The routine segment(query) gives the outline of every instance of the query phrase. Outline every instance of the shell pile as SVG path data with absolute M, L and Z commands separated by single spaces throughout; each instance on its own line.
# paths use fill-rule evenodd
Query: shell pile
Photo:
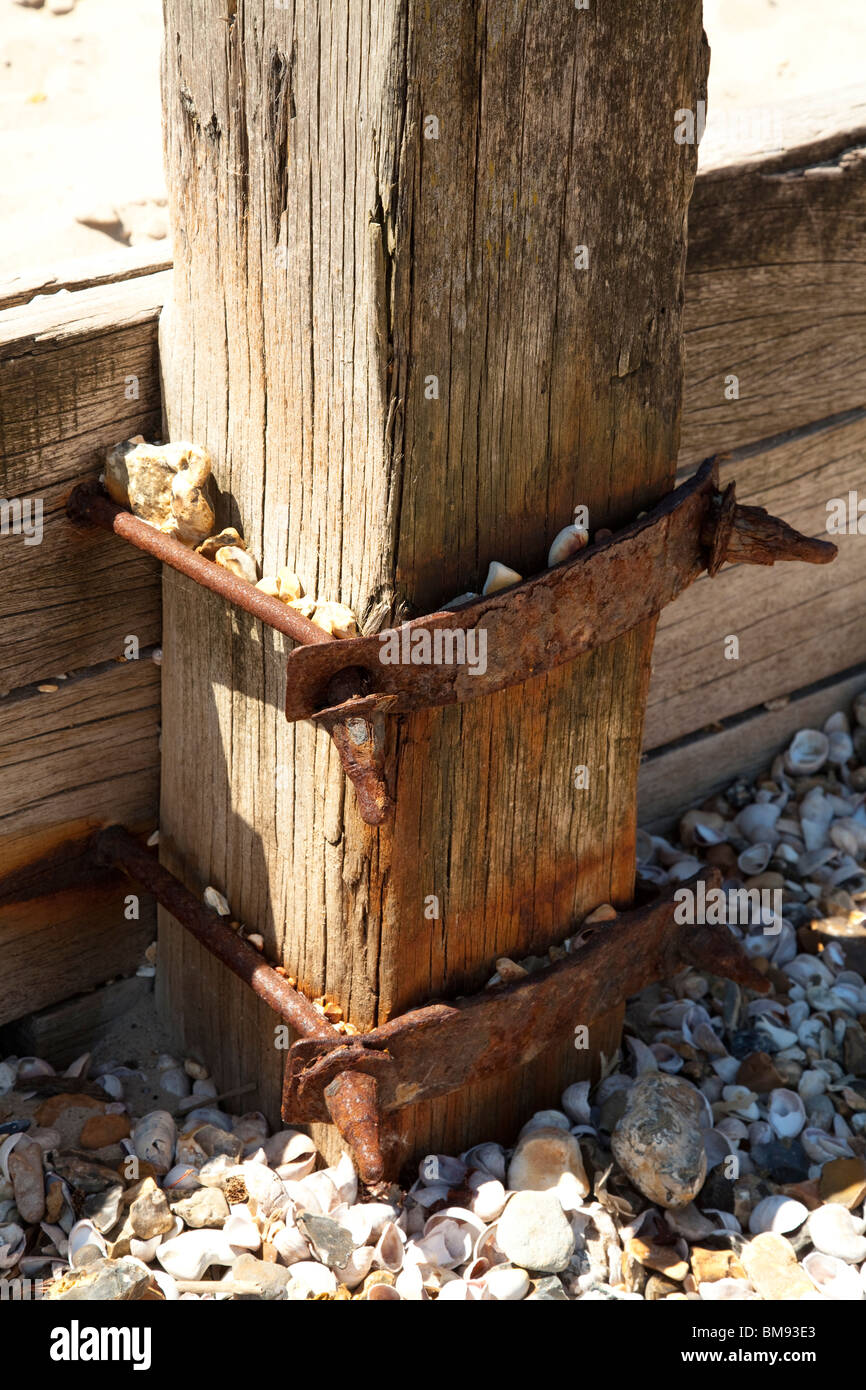
M 280 600 L 338 639 L 357 636 L 358 628 L 354 612 L 344 604 L 310 597 L 296 574 L 289 567 L 259 579 L 259 568 L 242 535 L 233 526 L 214 533 L 215 515 L 206 494 L 213 462 L 204 447 L 189 443 L 149 444 L 140 435 L 113 446 L 106 454 L 102 481 L 111 498 L 141 519 L 269 595 Z
M 866 1296 L 866 989 L 863 970 L 866 876 L 866 695 L 855 703 L 854 722 L 835 714 L 821 730 L 804 730 L 756 783 L 739 783 L 681 818 L 677 836 L 639 835 L 638 876 L 651 886 L 675 885 L 709 862 L 722 870 L 726 891 L 757 885 L 782 892 L 781 927 L 768 934 L 763 920 L 730 926 L 772 988 L 766 997 L 690 968 L 648 989 L 628 1004 L 623 1052 L 605 1062 L 600 1082 L 576 1081 L 561 1096 L 561 1107 L 532 1115 L 510 1149 L 489 1141 L 457 1156 L 427 1155 L 410 1186 L 371 1193 L 360 1186 L 349 1154 L 323 1168 L 311 1138 L 294 1129 L 271 1133 L 261 1113 L 228 1114 L 203 1063 L 161 1058 L 161 1092 L 174 1104 L 133 1118 L 124 1097 L 128 1068 L 79 1059 L 60 1077 L 36 1057 L 0 1062 L 0 1279 L 40 1279 L 47 1298 L 246 1299 L 439 1301 L 602 1300 L 863 1300 Z M 496 961 L 500 979 L 537 966 Z M 15 1095 L 18 1118 L 4 1119 L 4 1101 Z M 606 904 L 595 921 L 616 918 Z

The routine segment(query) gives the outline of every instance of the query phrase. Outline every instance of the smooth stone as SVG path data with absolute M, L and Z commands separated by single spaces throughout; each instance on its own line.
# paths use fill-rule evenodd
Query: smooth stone
M 814 1295 L 814 1285 L 797 1261 L 796 1255 L 790 1243 L 784 1236 L 768 1232 L 755 1236 L 744 1248 L 742 1254 L 742 1264 L 756 1291 L 766 1300 L 796 1300 L 806 1297 L 811 1299 Z
M 297 1227 L 313 1247 L 319 1259 L 331 1268 L 339 1268 L 346 1265 L 356 1246 L 350 1231 L 331 1218 L 306 1211 L 297 1214 Z
M 202 1187 L 171 1204 L 172 1212 L 182 1220 L 187 1227 L 193 1229 L 220 1228 L 229 1217 L 229 1205 L 222 1191 L 218 1188 Z
M 837 1203 L 829 1203 L 818 1208 L 809 1215 L 808 1234 L 816 1249 L 821 1253 L 833 1256 L 846 1262 L 859 1264 L 866 1259 L 866 1237 L 862 1235 L 866 1222 L 853 1216 L 847 1208 Z
M 554 1276 L 533 1280 L 533 1289 L 525 1301 L 569 1301 L 568 1296 L 560 1280 Z
M 637 1188 L 652 1201 L 666 1208 L 674 1209 L 688 1205 L 701 1189 L 706 1175 L 706 1155 L 700 1125 L 705 1113 L 702 1097 L 690 1083 L 680 1077 L 649 1072 L 638 1078 L 628 1094 L 626 1108 L 612 1135 L 611 1147 L 616 1161 Z
M 130 1124 L 128 1116 L 120 1114 L 106 1114 L 104 1115 L 95 1115 L 86 1121 L 82 1128 L 79 1141 L 81 1148 L 88 1150 L 101 1149 L 117 1143 L 130 1135 Z
M 234 1294 L 236 1299 L 243 1300 L 285 1300 L 287 1286 L 291 1281 L 293 1272 L 290 1268 L 274 1263 L 261 1260 L 249 1253 L 239 1255 L 232 1265 L 230 1277 L 232 1281 L 254 1285 L 255 1289 L 245 1293 Z
M 749 1231 L 753 1234 L 768 1232 L 783 1234 L 798 1229 L 806 1220 L 810 1212 L 803 1203 L 781 1194 L 774 1194 L 760 1200 L 752 1210 L 749 1220 Z
M 748 1055 L 741 1063 L 736 1076 L 736 1084 L 741 1085 L 760 1095 L 784 1087 L 784 1081 L 768 1052 L 760 1051 Z
M 639 1236 L 628 1240 L 626 1247 L 627 1251 L 640 1265 L 665 1275 L 679 1284 L 689 1273 L 689 1263 L 671 1246 L 666 1246 L 642 1240 Z
M 691 1269 L 697 1284 L 714 1283 L 724 1279 L 746 1279 L 746 1272 L 735 1251 L 731 1249 L 722 1249 L 716 1250 L 701 1246 L 692 1246 L 690 1253 Z
M 38 1143 L 25 1136 L 18 1141 L 7 1160 L 8 1170 L 16 1205 L 22 1222 L 26 1224 L 35 1224 L 43 1219 L 45 1212 L 45 1186 L 43 1170 L 43 1152 Z
M 810 1161 L 799 1139 L 783 1140 L 775 1137 L 767 1141 L 750 1145 L 749 1154 L 756 1168 L 767 1174 L 772 1180 L 780 1184 L 790 1184 L 808 1179 L 809 1173 Z
M 512 1191 L 542 1191 L 555 1188 L 565 1179 L 570 1187 L 575 1187 L 580 1196 L 588 1195 L 590 1188 L 577 1139 L 567 1131 L 551 1125 L 527 1130 L 518 1141 L 507 1170 L 507 1187 Z
M 556 1273 L 566 1268 L 574 1250 L 574 1237 L 572 1228 L 555 1193 L 551 1191 L 519 1191 L 510 1198 L 499 1221 L 496 1237 L 498 1247 L 511 1263 L 524 1269 L 548 1273 Z
M 823 1166 L 818 1184 L 820 1196 L 823 1202 L 839 1204 L 851 1210 L 861 1205 L 866 1197 L 866 1159 L 860 1156 L 849 1158 L 841 1158 L 830 1161 Z
M 130 1223 L 135 1236 L 139 1241 L 148 1241 L 156 1236 L 164 1234 L 173 1228 L 174 1219 L 164 1192 L 157 1187 L 154 1179 L 150 1178 L 145 1180 L 142 1190 L 130 1205 L 129 1212 Z
M 530 1279 L 525 1269 L 503 1265 L 493 1267 L 482 1279 L 492 1297 L 498 1301 L 520 1301 L 525 1298 L 530 1289 Z
M 131 1301 L 141 1299 L 151 1285 L 152 1279 L 150 1271 L 140 1262 L 129 1256 L 116 1260 L 104 1258 L 96 1260 L 83 1267 L 70 1270 L 53 1283 L 49 1283 L 43 1296 L 50 1300 L 67 1301 Z
M 644 1300 L 649 1301 L 660 1301 L 672 1294 L 680 1295 L 682 1291 L 679 1285 L 671 1280 L 655 1273 L 648 1280 L 644 1290 Z

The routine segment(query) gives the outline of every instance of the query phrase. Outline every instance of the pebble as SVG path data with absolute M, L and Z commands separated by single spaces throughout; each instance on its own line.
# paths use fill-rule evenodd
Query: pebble
M 8 1170 L 16 1205 L 22 1221 L 29 1224 L 41 1221 L 45 1213 L 45 1192 L 42 1148 L 25 1134 L 17 1142 L 8 1159 Z
M 738 1255 L 731 1249 L 711 1249 L 701 1246 L 693 1246 L 690 1251 L 691 1271 L 698 1284 L 719 1281 L 725 1279 L 746 1279 L 746 1274 Z
M 499 1221 L 496 1233 L 496 1244 L 512 1264 L 528 1270 L 555 1274 L 567 1267 L 574 1249 L 574 1234 L 557 1196 L 553 1191 L 518 1191 L 510 1198 Z
M 154 1178 L 147 1178 L 142 1186 L 142 1190 L 129 1207 L 129 1217 L 133 1232 L 138 1240 L 147 1241 L 174 1228 L 174 1219 L 164 1192 L 157 1188 Z
M 846 1207 L 836 1203 L 829 1203 L 818 1208 L 809 1215 L 808 1234 L 816 1249 L 821 1253 L 835 1257 L 846 1262 L 859 1264 L 866 1259 L 866 1238 L 863 1234 L 866 1224 L 862 1219 L 855 1217 Z
M 540 1126 L 524 1132 L 519 1139 L 507 1171 L 507 1186 L 512 1191 L 540 1191 L 561 1187 L 570 1196 L 575 1193 L 580 1197 L 587 1196 L 590 1188 L 577 1139 L 566 1130 L 552 1126 Z
M 831 1160 L 823 1166 L 818 1185 L 818 1191 L 823 1202 L 840 1204 L 850 1210 L 862 1205 L 866 1197 L 866 1159 L 860 1156 L 849 1158 L 842 1158 Z
M 568 1301 L 568 1296 L 561 1281 L 554 1276 L 538 1279 L 533 1281 L 532 1291 L 525 1301 Z
M 493 1298 L 498 1301 L 519 1301 L 525 1298 L 530 1289 L 530 1278 L 525 1269 L 504 1265 L 493 1267 L 482 1279 Z
M 814 1285 L 797 1261 L 796 1253 L 790 1243 L 784 1236 L 769 1232 L 757 1235 L 743 1249 L 741 1259 L 747 1276 L 760 1296 L 767 1300 L 797 1300 L 801 1298 L 814 1296 Z
M 139 1299 L 152 1284 L 152 1273 L 138 1260 L 126 1257 L 116 1260 L 106 1258 L 98 1259 L 82 1267 L 68 1271 L 57 1280 L 46 1286 L 43 1297 L 51 1300 L 66 1301 L 126 1301 Z
M 644 1241 L 639 1238 L 632 1238 L 627 1243 L 626 1250 L 640 1265 L 665 1275 L 671 1280 L 680 1283 L 689 1273 L 689 1262 L 671 1246 L 666 1246 Z
M 130 1135 L 130 1124 L 128 1116 L 120 1114 L 93 1115 L 82 1127 L 79 1142 L 82 1148 L 90 1150 L 100 1149 L 117 1143 Z
M 236 1295 L 240 1299 L 285 1300 L 287 1287 L 292 1280 L 292 1268 L 264 1261 L 249 1253 L 245 1252 L 237 1257 L 232 1265 L 230 1277 L 232 1281 L 254 1286 L 254 1291 Z
M 652 1201 L 666 1208 L 685 1207 L 700 1190 L 706 1175 L 706 1159 L 700 1123 L 704 1113 L 702 1099 L 696 1089 L 682 1078 L 650 1072 L 638 1078 L 628 1094 L 626 1108 L 612 1135 L 612 1151 L 619 1165 L 639 1190 Z
M 229 1204 L 220 1188 L 203 1187 L 171 1203 L 172 1214 L 180 1217 L 186 1226 L 192 1229 L 213 1228 L 220 1228 L 229 1217 Z
M 326 1216 L 318 1215 L 308 1211 L 302 1211 L 296 1216 L 298 1228 L 311 1244 L 318 1258 L 325 1264 L 332 1268 L 339 1268 L 347 1264 L 355 1248 L 355 1243 L 350 1232 L 334 1220 Z
M 748 1055 L 741 1063 L 736 1076 L 736 1084 L 743 1086 L 760 1095 L 768 1093 L 784 1085 L 783 1079 L 768 1053 L 764 1052 L 756 1052 Z

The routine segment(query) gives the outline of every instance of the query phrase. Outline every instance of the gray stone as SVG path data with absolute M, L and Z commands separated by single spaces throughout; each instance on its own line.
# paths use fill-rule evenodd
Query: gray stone
M 84 1267 L 71 1270 L 53 1283 L 47 1285 L 45 1295 L 46 1299 L 62 1301 L 130 1301 L 140 1299 L 151 1286 L 151 1273 L 140 1261 L 127 1257 L 118 1260 L 102 1259 L 90 1263 Z
M 210 1228 L 221 1228 L 229 1214 L 229 1206 L 223 1193 L 219 1188 L 203 1187 L 171 1203 L 172 1212 L 183 1220 L 186 1226 L 193 1229 Z
M 327 1216 L 318 1215 L 305 1211 L 298 1214 L 297 1221 L 298 1227 L 312 1245 L 319 1259 L 333 1269 L 338 1269 L 345 1266 L 355 1248 L 355 1243 L 349 1231 Z
M 700 1190 L 706 1175 L 706 1156 L 700 1124 L 704 1114 L 702 1098 L 696 1088 L 682 1078 L 659 1073 L 649 1073 L 638 1078 L 628 1094 L 626 1108 L 612 1135 L 611 1147 L 616 1161 L 637 1188 L 652 1201 L 666 1208 L 676 1209 L 688 1205 Z
M 120 1210 L 124 1189 L 122 1184 L 117 1184 L 104 1192 L 92 1194 L 85 1199 L 83 1211 L 84 1216 L 92 1222 L 100 1232 L 104 1233 L 110 1230 L 116 1223 L 120 1214 Z
M 130 1222 L 136 1238 L 142 1241 L 147 1241 L 158 1235 L 164 1234 L 173 1227 L 173 1217 L 164 1192 L 157 1188 L 151 1179 L 145 1181 L 144 1189 L 131 1204 L 129 1212 Z
M 42 1161 L 43 1155 L 42 1149 L 36 1142 L 25 1136 L 18 1140 L 8 1159 L 8 1170 L 12 1185 L 16 1207 L 24 1224 L 33 1224 L 42 1220 L 45 1213 L 45 1191 Z
M 554 1275 L 550 1275 L 534 1281 L 533 1288 L 525 1301 L 569 1301 L 568 1296 L 559 1278 Z
M 291 1270 L 284 1266 L 260 1260 L 250 1253 L 244 1253 L 235 1260 L 231 1268 L 231 1281 L 254 1286 L 248 1293 L 235 1294 L 236 1298 L 243 1301 L 272 1300 L 285 1300 L 287 1286 L 291 1280 Z
M 528 1270 L 546 1273 L 556 1273 L 566 1268 L 574 1250 L 574 1238 L 571 1226 L 554 1191 L 521 1191 L 511 1196 L 499 1221 L 496 1238 L 499 1248 L 512 1263 Z

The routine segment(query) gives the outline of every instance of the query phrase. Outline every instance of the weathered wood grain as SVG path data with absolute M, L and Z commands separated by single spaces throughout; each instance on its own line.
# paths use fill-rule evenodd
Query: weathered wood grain
M 81 838 L 98 826 L 115 820 L 141 828 L 153 829 L 159 773 L 158 733 L 159 729 L 160 670 L 145 653 L 138 662 L 114 663 L 59 682 L 55 693 L 41 693 L 30 686 L 0 700 L 0 872 L 4 875 L 42 858 L 67 841 Z
M 49 1061 L 56 1067 L 65 1067 L 84 1052 L 91 1050 L 113 1023 L 122 1018 L 152 993 L 153 980 L 134 975 L 77 995 L 29 1014 L 4 1029 L 0 1042 L 0 1050 L 22 1056 L 37 1056 Z M 152 916 L 147 929 L 152 930 L 154 920 Z
M 805 679 L 818 681 L 850 667 L 866 653 L 866 534 L 827 535 L 827 503 L 864 487 L 865 411 L 852 420 L 824 427 L 772 447 L 735 454 L 720 467 L 721 483 L 736 478 L 738 501 L 764 507 L 808 535 L 829 537 L 840 549 L 832 565 L 781 564 L 773 567 L 726 566 L 715 579 L 703 576 L 662 613 L 658 625 L 643 747 L 653 749 L 717 721 L 800 687 Z M 726 638 L 738 638 L 739 657 L 727 656 Z
M 311 591 L 351 603 L 372 631 L 404 605 L 419 612 L 482 582 L 489 560 L 499 557 L 526 573 L 543 568 L 549 541 L 583 501 L 597 524 L 617 524 L 669 489 L 679 426 L 684 221 L 696 151 L 673 142 L 673 109 L 703 95 L 706 55 L 694 0 L 592 8 L 504 6 L 312 3 L 226 14 L 215 0 L 167 0 L 164 90 L 176 274 L 161 330 L 168 430 L 208 443 L 225 501 L 223 521 L 239 521 L 268 572 L 289 561 Z M 637 754 L 652 624 L 570 668 L 472 706 L 413 717 L 390 729 L 387 766 L 398 804 L 394 822 L 375 831 L 362 823 L 326 737 L 281 721 L 281 667 L 270 640 L 173 575 L 166 578 L 162 855 L 195 883 L 214 882 L 313 994 L 327 988 L 363 1028 L 428 997 L 479 985 L 497 955 L 546 946 L 601 900 L 629 900 Z M 252 1062 L 261 1085 L 256 1102 L 274 1114 L 280 1063 L 255 1004 L 167 928 L 159 995 L 191 1045 L 208 1045 L 224 1085 L 245 1082 Z M 406 1150 L 510 1132 L 531 1105 L 549 1102 L 586 1061 L 567 1043 L 526 1071 L 407 1115 Z M 594 1026 L 593 1053 L 615 1046 L 617 1018 Z M 590 766 L 590 791 L 574 791 L 577 763 Z M 576 246 L 589 247 L 589 270 L 575 269 Z M 424 119 L 436 117 L 439 139 L 425 139 Z
M 150 242 L 107 254 L 69 260 L 50 268 L 42 266 L 0 276 L 0 310 L 27 304 L 36 296 L 56 294 L 61 291 L 78 291 L 96 286 L 118 283 L 170 269 L 172 262 L 170 249 L 165 242 L 157 243 Z
M 861 664 L 838 676 L 803 690 L 793 691 L 784 707 L 770 711 L 760 706 L 728 721 L 717 731 L 693 734 L 674 745 L 655 750 L 643 759 L 639 783 L 639 821 L 644 828 L 663 832 L 691 806 L 699 804 L 740 777 L 749 778 L 769 767 L 775 755 L 785 747 L 800 728 L 821 728 L 825 719 L 839 709 L 849 713 L 853 698 L 866 688 L 866 665 Z
M 701 146 L 701 169 L 689 215 L 689 256 L 686 289 L 686 366 L 681 461 L 697 462 L 711 454 L 795 428 L 866 402 L 866 103 L 860 89 L 795 104 L 781 104 L 767 114 L 777 118 L 787 148 L 777 154 L 770 140 L 706 142 Z M 739 398 L 726 398 L 730 375 L 738 377 Z

